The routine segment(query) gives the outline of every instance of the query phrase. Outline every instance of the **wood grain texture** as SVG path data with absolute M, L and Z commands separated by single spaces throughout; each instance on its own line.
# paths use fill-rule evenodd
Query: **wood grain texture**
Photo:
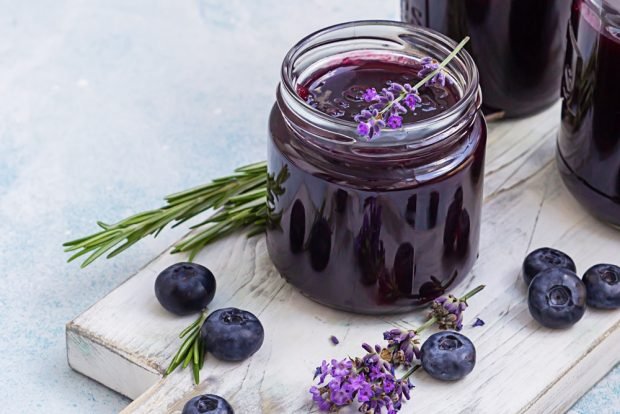
M 493 123 L 489 127 L 482 234 L 479 259 L 470 275 L 454 291 L 457 295 L 480 283 L 488 287 L 470 302 L 464 332 L 477 346 L 478 362 L 472 374 L 457 384 L 437 383 L 422 372 L 415 373 L 412 399 L 401 412 L 405 413 L 555 413 L 567 410 L 578 398 L 620 360 L 620 312 L 588 311 L 582 321 L 567 331 L 553 331 L 539 326 L 528 314 L 525 287 L 518 273 L 526 252 L 548 244 L 565 251 L 575 259 L 580 272 L 598 262 L 618 262 L 620 232 L 593 219 L 571 198 L 558 176 L 553 159 L 559 111 L 558 105 L 529 119 Z M 281 279 L 269 261 L 263 237 L 248 240 L 238 235 L 219 242 L 201 253 L 197 260 L 211 268 L 218 277 L 218 292 L 210 308 L 236 306 L 256 313 L 266 327 L 266 340 L 260 351 L 244 363 L 232 364 L 208 358 L 201 373 L 202 383 L 194 387 L 189 371 L 179 371 L 164 379 L 152 373 L 162 373 L 180 343 L 176 334 L 194 318 L 177 318 L 161 309 L 152 293 L 154 280 L 160 270 L 182 258 L 165 253 L 66 326 L 69 363 L 73 368 L 136 400 L 123 413 L 177 413 L 188 398 L 207 391 L 225 396 L 240 413 L 303 413 L 314 411 L 308 391 L 314 369 L 322 359 L 359 354 L 361 342 L 381 342 L 381 333 L 392 326 L 414 328 L 423 322 L 423 312 L 385 317 L 358 316 L 329 309 L 310 301 Z M 485 327 L 469 327 L 476 316 L 486 321 Z M 331 334 L 341 339 L 336 347 L 328 339 Z M 96 347 L 109 350 L 93 352 Z

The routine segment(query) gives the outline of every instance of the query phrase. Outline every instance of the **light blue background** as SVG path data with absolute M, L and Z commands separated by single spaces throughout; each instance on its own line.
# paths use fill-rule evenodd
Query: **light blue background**
M 398 0 L 292 0 L 96 1 L 24 1 L 0 0 L 0 333 L 0 411 L 8 413 L 110 413 L 120 411 L 129 401 L 71 370 L 66 364 L 64 325 L 139 268 L 183 233 L 184 229 L 164 232 L 158 239 L 146 241 L 112 261 L 99 261 L 85 270 L 66 264 L 60 243 L 93 231 L 95 220 L 113 221 L 136 211 L 160 206 L 162 196 L 226 173 L 239 164 L 265 159 L 266 118 L 273 102 L 281 61 L 288 48 L 303 36 L 326 25 L 363 18 L 398 18 Z M 620 405 L 620 371 L 618 367 L 574 408 L 573 413 L 610 413 Z

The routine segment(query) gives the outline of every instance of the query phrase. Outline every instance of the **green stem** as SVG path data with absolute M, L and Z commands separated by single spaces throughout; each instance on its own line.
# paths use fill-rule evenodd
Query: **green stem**
M 418 334 L 425 330 L 429 328 L 437 322 L 437 318 L 433 317 L 428 320 L 422 325 L 417 329 L 414 330 L 415 333 Z
M 413 86 L 412 89 L 415 91 L 422 86 L 431 79 L 443 69 L 461 50 L 470 39 L 467 35 L 456 47 L 439 65 L 437 69 L 433 71 Z M 382 115 L 388 111 L 394 104 L 399 102 L 405 98 L 409 94 L 406 92 L 402 92 L 398 97 L 379 112 L 379 115 Z
M 484 285 L 480 285 L 478 286 L 465 294 L 465 295 L 460 298 L 461 301 L 466 302 L 467 300 L 475 295 L 481 291 L 487 286 Z
M 401 378 L 401 380 L 405 380 L 408 378 L 416 371 L 422 366 L 420 365 L 416 365 L 407 371 Z

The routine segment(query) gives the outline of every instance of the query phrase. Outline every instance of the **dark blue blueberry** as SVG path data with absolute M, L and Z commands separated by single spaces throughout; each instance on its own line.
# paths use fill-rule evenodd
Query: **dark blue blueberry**
M 620 267 L 609 264 L 598 264 L 587 270 L 582 279 L 586 287 L 587 293 L 586 301 L 588 306 L 601 309 L 615 309 L 620 308 Z
M 201 337 L 205 350 L 219 359 L 227 361 L 240 361 L 249 357 L 257 351 L 262 345 L 264 338 L 264 330 L 262 325 L 256 316 L 249 312 L 235 308 L 226 308 L 215 311 L 208 316 L 201 328 Z
M 211 394 L 204 394 L 193 398 L 186 403 L 182 411 L 182 414 L 234 414 L 234 411 L 228 402 L 221 397 Z
M 551 268 L 562 268 L 567 269 L 573 272 L 576 272 L 576 267 L 574 262 L 567 254 L 555 249 L 544 247 L 535 250 L 528 254 L 523 263 L 522 274 L 525 283 L 529 286 L 532 280 L 536 275 L 544 270 Z
M 556 329 L 567 328 L 579 321 L 585 313 L 586 287 L 579 277 L 572 271 L 560 268 L 549 268 L 539 273 L 530 283 L 528 295 L 528 304 L 531 315 L 543 326 Z
M 420 352 L 420 357 L 422 365 L 426 372 L 433 378 L 444 381 L 453 381 L 458 380 L 466 376 L 473 370 L 476 360 L 476 351 L 472 342 L 466 337 L 459 333 L 451 331 L 443 331 L 434 334 L 427 339 L 422 346 Z
M 216 287 L 216 281 L 211 271 L 201 265 L 194 263 L 181 262 L 170 266 L 160 273 L 155 282 L 155 293 L 158 300 L 163 307 L 167 310 L 178 315 L 186 315 L 199 312 L 205 308 L 211 301 L 215 295 Z

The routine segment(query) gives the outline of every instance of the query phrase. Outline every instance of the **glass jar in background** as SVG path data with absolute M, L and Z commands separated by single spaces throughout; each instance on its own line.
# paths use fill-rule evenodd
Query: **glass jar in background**
M 620 227 L 620 0 L 574 0 L 568 35 L 568 42 L 562 88 L 562 121 L 558 141 L 557 163 L 565 183 L 571 192 L 594 216 Z
M 449 86 L 421 88 L 422 103 L 413 121 L 396 130 L 384 130 L 379 138 L 368 140 L 359 137 L 351 117 L 365 103 L 359 94 L 380 78 L 380 83 L 413 79 L 418 74 L 420 58 L 426 55 L 442 61 L 456 45 L 452 40 L 433 31 L 400 23 L 373 21 L 348 23 L 324 29 L 304 39 L 289 52 L 282 65 L 281 80 L 269 121 L 270 136 L 268 150 L 270 223 L 267 232 L 267 247 L 273 263 L 284 278 L 312 299 L 332 307 L 360 313 L 377 314 L 409 311 L 426 303 L 450 289 L 467 275 L 477 258 L 480 233 L 486 129 L 480 110 L 480 96 L 477 70 L 469 54 L 463 50 L 446 67 Z M 310 102 L 308 95 L 314 91 L 323 91 Z
M 483 107 L 486 113 L 499 112 L 510 118 L 532 114 L 546 108 L 558 100 L 559 96 L 565 47 L 566 27 L 570 12 L 570 0 L 401 0 L 402 19 L 406 22 L 430 28 L 441 32 L 458 41 L 467 35 L 472 38 L 468 48 L 478 66 L 483 97 Z

